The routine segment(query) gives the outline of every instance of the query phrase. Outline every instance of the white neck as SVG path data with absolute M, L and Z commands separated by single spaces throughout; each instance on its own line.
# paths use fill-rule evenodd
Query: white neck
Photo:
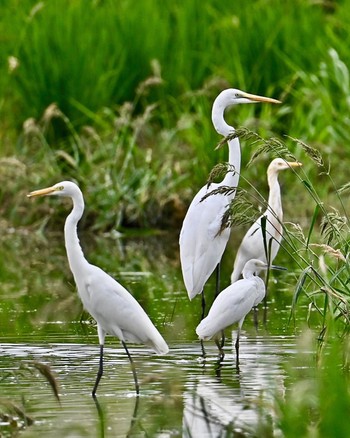
M 82 216 L 84 209 L 84 203 L 83 196 L 81 192 L 76 192 L 72 198 L 73 204 L 73 208 L 71 212 L 66 219 L 64 228 L 65 244 L 69 265 L 74 277 L 77 282 L 76 276 L 88 263 L 84 256 L 83 252 L 80 245 L 78 236 L 77 231 L 77 225 Z
M 239 181 L 241 162 L 241 152 L 239 138 L 235 138 L 228 141 L 229 153 L 229 157 L 228 161 L 234 168 L 236 172 L 228 172 L 222 182 L 224 185 L 228 185 L 233 187 L 237 187 Z M 215 100 L 213 104 L 212 111 L 212 122 L 216 131 L 225 137 L 235 132 L 235 128 L 227 124 L 224 118 L 224 114 L 227 104 L 224 100 L 221 93 Z
M 276 172 L 268 172 L 268 181 L 269 191 L 268 204 L 269 206 L 278 217 L 281 221 L 283 213 L 282 210 L 281 193 L 280 186 L 278 180 L 278 173 Z
M 234 132 L 234 128 L 226 123 L 224 118 L 224 114 L 227 104 L 222 97 L 221 93 L 215 100 L 213 104 L 212 111 L 212 122 L 216 131 L 220 134 L 226 137 L 229 134 Z

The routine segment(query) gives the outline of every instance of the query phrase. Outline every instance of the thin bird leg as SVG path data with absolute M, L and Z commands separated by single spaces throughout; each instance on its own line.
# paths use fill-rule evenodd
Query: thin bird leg
M 219 295 L 220 291 L 220 262 L 219 262 L 216 267 L 216 287 L 215 298 Z
M 205 358 L 206 356 L 206 354 L 203 340 L 201 339 L 200 341 L 202 353 L 202 357 Z
M 256 305 L 255 307 L 254 305 L 253 310 L 254 326 L 257 332 L 258 328 L 258 310 Z
M 222 348 L 221 343 L 216 337 L 215 342 L 219 351 L 219 362 L 221 362 L 224 358 L 225 354 Z
M 243 323 L 243 319 L 242 321 L 240 321 L 238 326 L 236 342 L 235 341 L 236 359 L 236 369 L 239 370 L 239 344 L 241 328 Z
M 205 304 L 206 304 L 205 302 L 204 291 L 202 291 L 202 309 L 201 320 L 203 320 L 205 313 Z
M 123 341 L 122 340 L 122 344 L 128 356 L 130 363 L 134 379 L 135 384 L 136 394 L 139 395 L 139 385 L 137 377 L 135 365 L 131 356 L 128 350 L 126 343 Z
M 222 350 L 225 344 L 225 334 L 223 329 L 221 332 L 221 340 L 220 342 L 221 348 Z
M 103 352 L 104 346 L 102 343 L 100 346 L 100 353 L 99 368 L 96 379 L 94 387 L 92 392 L 92 396 L 95 398 L 98 385 L 103 374 Z
M 220 275 L 221 271 L 220 266 L 221 268 L 220 262 L 219 262 L 216 267 L 216 283 L 215 300 L 216 298 L 220 292 Z M 220 350 L 222 351 L 223 348 L 225 343 L 225 337 L 224 330 L 222 330 L 221 333 Z

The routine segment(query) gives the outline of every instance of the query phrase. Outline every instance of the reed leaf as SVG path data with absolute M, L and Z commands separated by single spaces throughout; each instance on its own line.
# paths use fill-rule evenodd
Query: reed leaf
M 35 369 L 46 379 L 50 386 L 57 400 L 60 401 L 60 399 L 58 389 L 58 383 L 56 378 L 49 365 L 43 363 L 38 361 L 33 360 L 22 364 L 20 369 L 29 370 L 31 373 L 33 369 Z
M 323 158 L 321 154 L 317 149 L 313 148 L 307 144 L 300 140 L 292 137 L 288 137 L 292 140 L 300 146 L 301 146 L 305 153 L 315 162 L 318 167 L 324 167 L 324 162 Z

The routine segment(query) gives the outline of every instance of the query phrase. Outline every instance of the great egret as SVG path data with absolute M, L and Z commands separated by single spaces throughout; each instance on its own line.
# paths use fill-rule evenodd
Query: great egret
M 208 196 L 203 200 L 204 196 L 223 186 L 238 187 L 241 159 L 240 145 L 238 137 L 228 141 L 229 151 L 229 163 L 235 170 L 227 173 L 225 177 L 221 182 L 203 186 L 195 196 L 191 203 L 184 219 L 179 239 L 181 267 L 185 286 L 190 300 L 202 292 L 205 284 L 216 267 L 218 267 L 230 235 L 229 227 L 220 233 L 222 218 L 225 210 L 230 202 L 235 196 L 234 192 L 228 195 L 218 194 Z M 280 101 L 271 98 L 253 95 L 236 89 L 226 89 L 219 94 L 215 100 L 212 109 L 212 122 L 217 132 L 225 137 L 234 132 L 234 128 L 226 123 L 224 116 L 225 109 L 235 104 L 239 104 L 259 102 L 280 103 Z M 202 317 L 203 319 L 205 302 L 203 293 L 202 298 Z M 220 289 L 217 280 L 217 294 Z
M 257 259 L 251 259 L 245 265 L 243 271 L 243 279 L 231 284 L 217 296 L 212 305 L 206 318 L 204 318 L 196 328 L 196 332 L 201 340 L 209 340 L 214 337 L 220 353 L 220 358 L 223 359 L 224 355 L 223 349 L 219 342 L 219 337 L 224 329 L 233 324 L 238 323 L 237 337 L 235 342 L 236 356 L 236 365 L 238 368 L 239 362 L 239 341 L 241 329 L 245 318 L 252 308 L 258 305 L 264 298 L 266 291 L 265 283 L 258 275 L 260 271 L 269 268 L 266 263 Z M 272 269 L 285 269 L 277 266 L 271 266 Z
M 89 263 L 85 258 L 79 242 L 77 231 L 77 225 L 82 216 L 84 209 L 84 201 L 82 192 L 75 183 L 68 181 L 63 181 L 51 187 L 31 192 L 27 197 L 33 197 L 49 195 L 53 195 L 72 198 L 73 209 L 66 219 L 64 229 L 65 244 L 69 265 L 77 287 L 79 295 L 85 308 L 93 317 L 96 321 L 100 348 L 100 355 L 99 368 L 95 384 L 91 395 L 95 397 L 97 388 L 103 373 L 103 350 L 106 333 L 119 338 L 129 358 L 135 382 L 136 393 L 139 394 L 139 386 L 133 361 L 125 342 L 142 343 L 152 348 L 157 354 L 166 354 L 169 350 L 166 343 L 141 306 L 125 288 L 100 268 Z
M 283 213 L 280 186 L 278 180 L 278 175 L 280 171 L 301 166 L 301 162 L 289 162 L 279 158 L 272 160 L 267 170 L 267 177 L 269 189 L 268 205 L 267 209 L 253 224 L 246 233 L 237 252 L 231 277 L 231 283 L 235 282 L 240 278 L 243 269 L 247 261 L 251 259 L 259 259 L 266 263 L 272 263 L 278 253 L 283 235 Z M 262 221 L 265 217 L 265 224 L 262 228 Z M 264 241 L 263 229 L 266 237 Z

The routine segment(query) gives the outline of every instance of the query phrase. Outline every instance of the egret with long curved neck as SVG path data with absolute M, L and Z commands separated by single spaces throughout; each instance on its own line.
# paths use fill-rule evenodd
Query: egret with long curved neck
M 50 196 L 59 196 L 72 198 L 73 208 L 66 220 L 64 228 L 65 245 L 70 268 L 75 280 L 78 292 L 85 309 L 89 312 L 96 321 L 100 348 L 100 355 L 99 368 L 92 394 L 95 398 L 98 385 L 103 373 L 103 350 L 106 333 L 119 338 L 129 358 L 134 378 L 136 393 L 139 394 L 139 386 L 135 366 L 125 342 L 142 343 L 150 347 L 158 354 L 167 354 L 168 346 L 141 306 L 125 288 L 100 268 L 89 263 L 85 258 L 79 242 L 77 231 L 77 225 L 84 211 L 84 199 L 81 191 L 75 183 L 68 181 L 63 181 L 51 187 L 31 192 L 27 197 Z
M 180 260 L 185 287 L 191 300 L 197 295 L 202 293 L 202 320 L 204 316 L 205 304 L 203 290 L 205 284 L 216 267 L 218 267 L 230 235 L 230 229 L 227 228 L 220 232 L 223 214 L 235 195 L 235 190 L 226 195 L 222 194 L 208 195 L 219 188 L 225 186 L 236 188 L 239 182 L 241 159 L 240 143 L 237 137 L 228 141 L 229 153 L 229 163 L 234 170 L 228 172 L 222 182 L 203 186 L 195 196 L 191 203 L 184 219 L 179 239 L 180 251 Z M 234 132 L 234 128 L 226 123 L 224 116 L 225 109 L 236 104 L 260 102 L 281 103 L 275 99 L 249 94 L 236 89 L 226 89 L 219 94 L 213 103 L 212 112 L 212 122 L 217 132 L 225 137 Z M 219 269 L 217 269 L 217 281 L 216 292 L 220 291 L 219 280 Z
M 269 264 L 273 262 L 279 250 L 283 235 L 283 211 L 282 206 L 281 191 L 278 179 L 279 172 L 288 169 L 298 168 L 302 165 L 300 162 L 289 162 L 281 158 L 273 159 L 267 169 L 267 177 L 269 189 L 268 205 L 266 210 L 250 227 L 243 238 L 239 248 L 235 259 L 233 271 L 231 275 L 231 283 L 236 282 L 241 276 L 245 264 L 252 258 L 257 259 Z M 263 219 L 265 224 L 263 229 L 262 223 Z

